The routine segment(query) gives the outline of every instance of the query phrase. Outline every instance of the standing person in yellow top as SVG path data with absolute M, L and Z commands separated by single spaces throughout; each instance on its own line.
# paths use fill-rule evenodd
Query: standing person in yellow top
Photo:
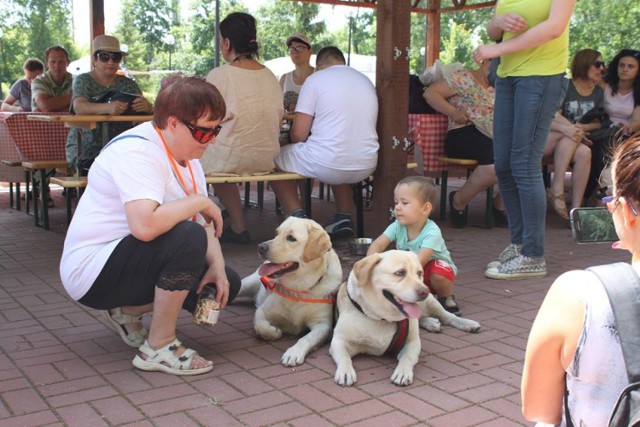
M 488 265 L 485 274 L 489 278 L 510 280 L 545 276 L 544 239 L 546 200 L 541 168 L 541 160 L 553 117 L 564 97 L 568 81 L 564 77 L 568 59 L 569 21 L 577 0 L 498 0 L 494 16 L 488 25 L 489 36 L 494 40 L 502 39 L 502 43 L 479 46 L 472 55 L 477 63 L 497 57 L 502 58 L 497 72 L 494 117 L 494 159 L 497 178 L 508 216 L 511 242 L 495 261 Z

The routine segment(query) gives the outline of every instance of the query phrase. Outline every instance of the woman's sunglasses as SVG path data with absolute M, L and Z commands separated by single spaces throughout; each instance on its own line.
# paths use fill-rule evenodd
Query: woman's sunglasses
M 607 196 L 600 199 L 606 206 L 611 215 L 619 204 L 618 198 L 623 198 L 627 203 L 631 211 L 634 216 L 638 216 L 638 213 L 635 207 L 629 201 L 625 196 Z
M 122 59 L 123 55 L 122 53 L 118 52 L 96 52 L 95 57 L 99 59 L 99 61 L 103 63 L 107 63 L 110 59 L 115 63 L 120 63 Z
M 598 68 L 605 68 L 605 62 L 603 61 L 594 61 L 593 65 Z
M 190 130 L 191 134 L 195 140 L 202 144 L 207 144 L 215 137 L 220 133 L 222 127 L 219 125 L 214 128 L 209 128 L 199 127 L 186 122 L 181 122 Z

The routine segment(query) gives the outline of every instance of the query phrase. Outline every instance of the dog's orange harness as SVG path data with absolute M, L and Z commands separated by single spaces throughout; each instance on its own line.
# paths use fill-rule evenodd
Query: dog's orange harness
M 320 298 L 316 298 L 310 295 L 310 291 L 298 290 L 292 289 L 280 284 L 275 281 L 270 279 L 266 276 L 261 276 L 260 280 L 265 288 L 279 295 L 283 298 L 299 302 L 312 303 L 336 304 L 336 294 L 332 293 L 325 295 Z

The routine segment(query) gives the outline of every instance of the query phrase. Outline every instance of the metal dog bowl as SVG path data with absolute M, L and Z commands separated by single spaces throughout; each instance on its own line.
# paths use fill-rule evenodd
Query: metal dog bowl
M 366 255 L 367 252 L 372 242 L 372 238 L 356 238 L 350 240 L 350 246 L 352 254 L 357 255 Z

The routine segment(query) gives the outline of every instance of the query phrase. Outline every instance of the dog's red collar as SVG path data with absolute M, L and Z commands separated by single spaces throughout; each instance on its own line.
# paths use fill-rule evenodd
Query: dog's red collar
M 396 331 L 390 344 L 384 354 L 386 356 L 397 356 L 404 347 L 406 343 L 408 335 L 409 325 L 409 319 L 403 319 L 403 320 L 396 322 Z
M 283 298 L 299 302 L 316 303 L 335 304 L 336 300 L 336 294 L 332 293 L 325 295 L 320 298 L 316 298 L 310 295 L 308 291 L 292 289 L 280 284 L 275 281 L 270 279 L 266 276 L 261 276 L 260 280 L 265 288 L 279 295 Z
M 396 330 L 393 337 L 391 342 L 383 355 L 387 356 L 394 356 L 398 355 L 400 351 L 404 348 L 407 340 L 409 327 L 409 319 L 405 318 L 405 319 L 396 322 Z M 361 306 L 352 298 L 347 289 L 346 292 L 349 299 L 354 306 L 362 313 L 366 316 Z

